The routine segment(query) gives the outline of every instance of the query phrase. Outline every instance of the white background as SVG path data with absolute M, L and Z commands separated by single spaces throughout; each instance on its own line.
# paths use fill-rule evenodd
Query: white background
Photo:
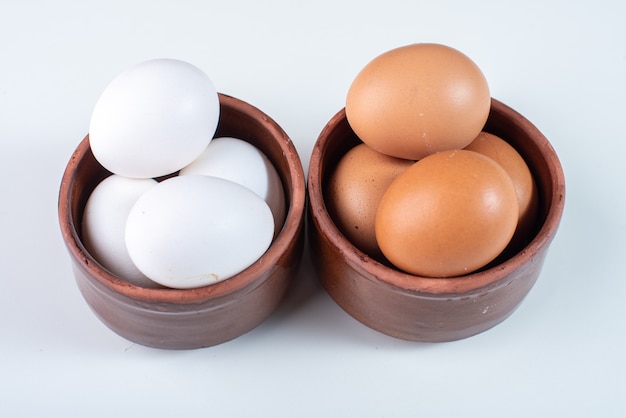
M 395 417 L 413 416 L 540 417 L 617 417 L 626 415 L 626 219 L 626 136 L 624 126 L 626 107 L 626 5 L 621 0 L 429 1 L 317 0 L 300 4 L 293 1 L 69 1 L 7 1 L 0 6 L 0 401 L 0 417 L 219 416 L 248 417 Z M 72 151 L 87 132 L 90 113 L 102 89 L 118 72 L 150 58 L 170 57 L 189 61 L 207 72 L 219 90 L 258 106 L 283 127 L 296 144 L 306 172 L 312 146 L 327 120 L 342 107 L 351 80 L 368 61 L 384 51 L 413 42 L 440 42 L 465 52 L 484 70 L 494 96 L 529 118 L 549 139 L 563 163 L 567 185 L 566 210 L 542 274 L 522 306 L 506 322 L 478 336 L 452 343 L 422 344 L 397 340 L 368 329 L 343 312 L 321 288 L 305 255 L 297 282 L 278 311 L 258 328 L 231 342 L 202 350 L 168 351 L 145 348 L 117 336 L 94 317 L 76 288 L 59 230 L 56 205 L 61 175 Z

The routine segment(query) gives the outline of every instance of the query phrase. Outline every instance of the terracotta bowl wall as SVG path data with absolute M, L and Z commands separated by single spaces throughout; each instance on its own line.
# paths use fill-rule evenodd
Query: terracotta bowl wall
M 58 212 L 61 231 L 72 261 L 75 279 L 82 294 L 94 313 L 111 329 L 127 339 L 143 345 L 168 349 L 184 349 L 211 346 L 236 338 L 260 324 L 277 308 L 296 273 L 302 254 L 304 239 L 305 182 L 301 162 L 292 141 L 275 122 L 257 108 L 230 96 L 220 94 L 221 114 L 216 136 L 232 136 L 248 141 L 265 153 L 275 166 L 283 182 L 288 210 L 284 226 L 268 250 L 257 262 L 241 273 L 225 281 L 201 288 L 181 290 L 161 288 L 149 289 L 133 285 L 107 271 L 86 250 L 81 241 L 80 227 L 84 208 L 89 195 L 99 182 L 110 174 L 95 159 L 90 149 L 88 136 L 81 142 L 68 163 L 60 188 Z
M 561 165 L 553 148 L 537 128 L 516 111 L 492 98 L 492 106 L 485 130 L 501 137 L 514 146 L 527 162 L 538 184 L 540 203 L 539 218 L 534 230 L 529 231 L 530 243 L 515 254 L 487 269 L 465 276 L 446 279 L 414 276 L 404 273 L 371 258 L 359 250 L 342 235 L 329 216 L 324 199 L 324 188 L 339 159 L 351 148 L 360 142 L 345 118 L 345 109 L 338 112 L 323 129 L 313 150 L 308 172 L 308 190 L 309 204 L 308 217 L 311 254 L 315 269 L 323 286 L 334 300 L 348 313 L 367 326 L 394 337 L 413 341 L 434 342 L 462 339 L 484 331 L 503 321 L 519 306 L 538 278 L 550 244 L 558 228 L 564 205 L 565 183 Z

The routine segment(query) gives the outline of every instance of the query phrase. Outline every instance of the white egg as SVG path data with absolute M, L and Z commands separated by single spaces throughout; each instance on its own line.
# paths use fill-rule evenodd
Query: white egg
M 130 258 L 125 245 L 125 228 L 127 217 L 132 207 L 141 195 L 155 186 L 157 182 L 151 179 L 137 179 L 127 178 L 116 175 L 111 175 L 98 184 L 89 197 L 84 210 L 82 225 L 82 237 L 84 245 L 91 255 L 104 267 L 118 277 L 136 285 L 155 288 L 156 284 L 139 271 Z
M 208 175 L 227 179 L 242 185 L 250 189 L 265 200 L 274 214 L 275 236 L 282 228 L 286 212 L 284 192 L 281 180 L 275 168 L 266 155 L 253 145 L 243 140 L 230 137 L 214 138 L 204 152 L 190 164 L 180 171 L 180 175 Z
M 271 243 L 274 227 L 271 210 L 264 200 L 247 188 L 231 181 L 215 177 L 198 175 L 175 176 L 163 181 L 140 197 L 129 213 L 126 226 L 126 245 L 131 258 L 135 264 L 146 276 L 163 285 L 174 288 L 192 288 L 211 284 L 227 279 L 247 268 L 262 256 Z
M 89 128 L 90 144 L 95 157 L 106 168 L 113 173 L 129 177 L 142 178 L 153 178 L 172 173 L 190 163 L 206 148 L 216 131 L 220 113 L 218 93 L 209 77 L 198 68 L 186 62 L 170 59 L 156 59 L 141 63 L 125 71 L 112 80 L 99 97 L 92 114 Z

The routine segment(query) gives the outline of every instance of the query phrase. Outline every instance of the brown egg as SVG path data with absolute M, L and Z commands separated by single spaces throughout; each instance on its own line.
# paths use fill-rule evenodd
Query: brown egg
M 499 163 L 510 176 L 515 187 L 519 205 L 519 221 L 514 236 L 511 241 L 511 245 L 517 249 L 526 244 L 535 224 L 538 211 L 538 192 L 535 180 L 528 166 L 520 154 L 509 144 L 499 137 L 487 132 L 482 132 L 464 149 L 475 151 L 487 156 Z
M 326 192 L 326 203 L 331 217 L 339 229 L 346 237 L 352 243 L 363 252 L 377 259 L 381 259 L 381 253 L 376 242 L 374 226 L 376 213 L 380 199 L 391 182 L 415 162 L 381 154 L 364 144 L 360 144 L 353 148 L 343 156 L 329 180 Z
M 463 275 L 477 270 L 496 258 L 509 242 L 516 228 L 519 210 L 515 188 L 509 176 L 499 164 L 482 154 L 465 150 L 455 150 L 437 153 L 420 160 L 395 179 L 382 197 L 376 217 L 375 230 L 378 243 L 384 255 L 398 268 L 414 275 L 437 277 L 447 277 Z
M 391 50 L 377 57 L 367 64 L 355 78 L 348 91 L 345 108 L 349 124 L 362 141 L 380 152 L 401 158 L 417 160 L 425 156 L 442 150 L 461 149 L 470 143 L 481 131 L 488 117 L 490 106 L 490 92 L 484 75 L 474 62 L 457 50 L 444 45 L 423 43 L 410 45 Z

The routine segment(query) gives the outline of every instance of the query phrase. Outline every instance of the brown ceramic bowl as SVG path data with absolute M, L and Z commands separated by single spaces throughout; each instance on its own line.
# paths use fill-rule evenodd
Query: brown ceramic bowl
M 388 335 L 407 340 L 427 342 L 438 342 L 462 339 L 484 331 L 503 321 L 519 306 L 538 278 L 550 244 L 558 228 L 564 205 L 565 183 L 561 165 L 555 152 L 547 140 L 536 127 L 517 112 L 496 100 L 492 100 L 491 110 L 485 130 L 501 137 L 514 146 L 527 162 L 538 184 L 540 204 L 539 217 L 536 227 L 529 234 L 529 243 L 514 254 L 483 270 L 466 276 L 450 278 L 419 277 L 401 272 L 383 262 L 377 261 L 360 251 L 342 235 L 329 215 L 324 200 L 324 188 L 339 159 L 360 141 L 350 127 L 342 110 L 333 117 L 322 131 L 313 150 L 308 173 L 309 222 L 309 238 L 313 263 L 322 284 L 333 299 L 347 312 L 363 324 Z
M 111 329 L 129 340 L 147 346 L 169 349 L 189 349 L 215 345 L 238 337 L 260 324 L 277 308 L 296 272 L 301 258 L 304 241 L 305 183 L 301 162 L 292 141 L 277 124 L 258 109 L 233 97 L 220 95 L 221 114 L 216 136 L 231 136 L 243 139 L 258 147 L 273 163 L 282 179 L 288 207 L 284 226 L 270 247 L 260 260 L 236 276 L 221 282 L 201 288 L 182 290 L 162 288 L 146 288 L 135 286 L 108 272 L 87 252 L 81 241 L 80 227 L 85 203 L 91 192 L 100 181 L 110 174 L 95 160 L 90 148 L 88 136 L 81 142 L 69 161 L 61 183 L 58 210 L 61 231 L 72 261 L 75 279 L 82 294 L 94 313 Z

